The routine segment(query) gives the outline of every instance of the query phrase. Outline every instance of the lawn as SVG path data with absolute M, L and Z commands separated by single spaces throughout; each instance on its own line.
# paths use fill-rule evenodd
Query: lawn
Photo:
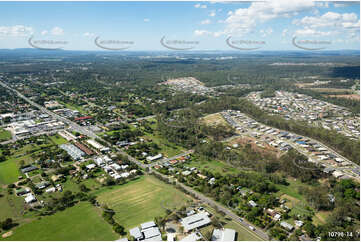
M 165 215 L 165 208 L 171 209 L 185 205 L 188 199 L 186 195 L 170 185 L 166 184 L 154 177 L 146 175 L 138 179 L 112 189 L 108 189 L 104 191 L 99 192 L 97 200 L 102 204 L 107 204 L 109 208 L 113 209 L 116 213 L 114 217 L 117 222 L 126 228 L 126 230 L 138 226 L 142 223 L 152 220 L 156 217 Z
M 18 176 L 20 175 L 18 168 L 18 167 L 15 161 L 11 159 L 0 163 L 0 184 L 9 184 L 14 182 L 18 180 Z
M 145 132 L 146 134 L 147 135 L 142 138 L 148 138 L 152 139 L 152 141 L 158 145 L 160 149 L 160 152 L 164 154 L 168 157 L 172 157 L 177 155 L 185 151 L 185 149 L 181 147 L 176 145 L 169 142 L 164 138 L 163 138 L 159 135 L 156 134 L 156 132 L 155 130 L 155 134 L 152 134 Z
M 11 137 L 11 132 L 3 129 L 0 129 L 0 141 L 5 141 L 11 139 L 12 135 Z
M 232 166 L 220 161 L 214 160 L 208 160 L 210 159 L 205 160 L 204 158 L 197 156 L 193 156 L 190 162 L 187 162 L 186 165 L 190 167 L 195 167 L 199 169 L 200 170 L 204 169 L 213 172 L 217 172 L 222 174 L 226 173 L 230 174 L 234 174 L 238 172 L 237 168 L 232 167 Z
M 50 139 L 54 144 L 59 145 L 67 143 L 67 140 L 60 136 L 61 135 L 56 134 L 56 135 L 49 136 Z
M 3 195 L 0 199 L 0 205 L 1 203 L 0 210 L 0 220 L 7 218 L 11 218 L 16 219 L 17 222 L 22 219 L 22 217 L 21 213 L 23 209 L 24 203 L 24 198 L 22 197 L 17 197 L 15 194 L 11 195 L 7 193 L 7 189 L 2 189 L 1 194 Z
M 304 201 L 304 197 L 300 194 L 298 192 L 298 187 L 302 186 L 306 186 L 303 183 L 298 180 L 296 180 L 292 178 L 286 180 L 290 183 L 289 184 L 288 186 L 276 184 L 276 186 L 279 190 L 277 193 L 279 196 L 283 194 L 286 194 L 299 200 Z
M 112 228 L 108 223 L 104 221 L 99 210 L 88 203 L 81 203 L 62 211 L 58 212 L 54 215 L 43 217 L 39 220 L 35 220 L 14 229 L 14 234 L 6 239 L 9 240 L 36 240 L 40 241 L 49 240 L 82 240 L 86 241 L 91 240 L 114 240 L 119 238 L 119 236 L 113 232 Z

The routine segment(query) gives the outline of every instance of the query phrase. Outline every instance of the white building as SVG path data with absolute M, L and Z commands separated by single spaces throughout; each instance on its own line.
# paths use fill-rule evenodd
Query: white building
M 236 231 L 232 229 L 214 229 L 212 236 L 211 241 L 235 241 L 235 239 Z
M 186 217 L 181 220 L 181 223 L 184 228 L 184 231 L 187 232 L 192 230 L 196 228 L 199 228 L 203 226 L 207 225 L 211 223 L 211 221 L 207 214 L 208 213 L 202 212 L 197 214 L 196 214 Z

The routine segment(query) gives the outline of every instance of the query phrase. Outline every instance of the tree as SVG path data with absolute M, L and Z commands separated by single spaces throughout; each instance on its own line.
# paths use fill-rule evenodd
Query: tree
M 3 155 L 0 155 L 0 162 L 4 162 L 6 159 L 7 158 Z
M 120 225 L 117 223 L 116 222 L 113 226 L 113 230 L 117 233 L 121 235 L 125 235 L 126 233 L 124 227 Z
M 83 184 L 82 183 L 79 187 L 82 192 L 87 192 L 91 189 L 88 188 Z
M 1 221 L 1 228 L 5 230 L 8 230 L 15 226 L 15 224 L 14 224 L 12 219 L 10 218 L 5 219 L 2 223 Z
M 207 230 L 203 235 L 204 240 L 207 241 L 211 241 L 212 237 L 212 231 L 208 230 Z

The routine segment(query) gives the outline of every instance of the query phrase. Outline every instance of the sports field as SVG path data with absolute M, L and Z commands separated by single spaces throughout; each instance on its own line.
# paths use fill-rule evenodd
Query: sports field
M 142 176 L 140 179 L 136 180 L 112 190 L 108 190 L 98 195 L 98 201 L 102 204 L 106 204 L 117 213 L 114 217 L 118 223 L 125 227 L 127 230 L 147 221 L 154 220 L 155 217 L 165 215 L 165 211 L 164 207 L 171 209 L 177 207 L 179 207 L 186 204 L 186 201 L 190 199 L 186 197 L 186 195 L 170 185 L 166 184 L 151 176 Z
M 29 223 L 16 227 L 13 231 L 13 235 L 5 239 L 7 240 L 58 240 L 102 240 L 117 240 L 120 236 L 113 232 L 112 227 L 102 219 L 100 211 L 89 203 L 81 203 L 50 216 L 43 217 L 39 220 L 35 220 Z

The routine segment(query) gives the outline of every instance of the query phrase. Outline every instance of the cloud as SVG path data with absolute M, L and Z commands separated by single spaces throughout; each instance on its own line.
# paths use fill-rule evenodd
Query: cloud
M 210 24 L 211 22 L 211 20 L 207 19 L 202 21 L 201 22 L 202 25 Z
M 319 7 L 329 8 L 329 2 L 316 2 L 316 6 Z
M 62 28 L 58 27 L 55 27 L 50 31 L 52 35 L 57 35 L 55 36 L 63 35 L 64 34 L 64 30 Z
M 334 12 L 328 12 L 323 15 L 319 17 L 310 16 L 306 16 L 301 19 L 294 20 L 292 24 L 298 25 L 302 25 L 307 26 L 310 28 L 334 27 L 353 26 L 357 27 L 357 23 L 359 22 L 357 15 L 354 13 L 346 13 L 342 14 Z
M 209 14 L 210 17 L 212 17 L 216 16 L 216 11 L 214 10 L 212 10 Z
M 294 36 L 327 36 L 336 34 L 336 32 L 332 31 L 320 31 L 313 29 L 309 28 L 306 28 L 302 29 L 296 30 Z
M 211 35 L 212 33 L 210 31 L 204 30 L 195 30 L 194 33 L 196 36 Z
M 298 14 L 305 11 L 310 10 L 315 6 L 314 2 L 310 0 L 277 0 L 279 1 L 259 2 L 252 2 L 248 8 L 240 8 L 233 11 L 228 11 L 228 16 L 225 21 L 226 26 L 223 32 L 228 35 L 242 35 L 251 32 L 259 23 L 263 23 L 270 20 L 277 18 L 289 18 Z
M 312 16 L 306 16 L 301 19 L 297 19 L 292 22 L 293 24 L 304 27 L 296 31 L 295 34 L 310 35 L 315 35 L 322 36 L 340 34 L 347 35 L 351 38 L 355 38 L 359 32 L 360 28 L 360 21 L 355 13 L 342 13 L 344 14 L 333 12 L 328 12 L 318 17 Z
M 199 4 L 195 4 L 194 6 L 195 8 L 199 8 L 206 9 L 207 7 L 207 5 L 203 5 L 198 3 Z
M 96 35 L 94 33 L 86 32 L 82 35 L 85 37 L 92 37 Z
M 150 22 L 150 19 L 148 18 L 146 18 L 142 21 L 146 22 Z
M 273 34 L 273 30 L 270 28 L 266 29 L 268 30 L 262 30 L 264 29 L 260 30 L 260 32 L 262 37 L 265 37 L 271 34 L 272 32 Z
M 22 37 L 31 35 L 34 32 L 32 27 L 30 27 L 22 25 L 16 25 L 12 26 L 0 26 L 0 36 L 18 37 Z
M 347 7 L 350 6 L 355 5 L 359 5 L 359 2 L 357 1 L 344 1 L 340 2 L 333 2 L 333 6 L 337 8 Z
M 42 37 L 43 36 L 48 34 L 48 31 L 47 30 L 43 30 L 41 33 Z

